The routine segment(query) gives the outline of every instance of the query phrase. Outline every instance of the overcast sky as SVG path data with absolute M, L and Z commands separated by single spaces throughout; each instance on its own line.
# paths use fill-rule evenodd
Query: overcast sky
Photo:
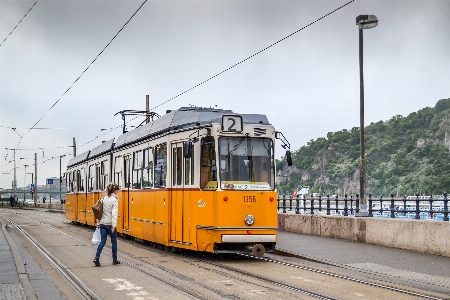
M 150 108 L 155 107 L 230 67 L 343 5 L 349 1 L 302 1 L 239 1 L 147 1 L 127 25 L 77 82 L 73 84 L 144 1 L 62 1 L 39 0 L 0 48 L 0 187 L 10 188 L 13 177 L 13 152 L 4 148 L 34 149 L 16 151 L 18 187 L 31 182 L 31 175 L 25 176 L 25 164 L 32 165 L 35 151 L 38 155 L 38 184 L 44 184 L 45 178 L 59 175 L 59 156 L 72 151 L 72 138 L 77 138 L 77 155 L 121 134 L 122 129 L 108 130 L 122 125 L 122 118 L 113 114 L 126 109 L 145 110 L 145 94 L 150 94 Z M 407 115 L 422 108 L 435 105 L 438 100 L 450 97 L 450 0 L 395 1 L 356 0 L 343 8 L 215 78 L 155 109 L 160 116 L 167 110 L 190 105 L 230 109 L 237 113 L 266 114 L 270 122 L 285 135 L 294 151 L 307 143 L 332 132 L 359 127 L 359 97 L 358 30 L 354 19 L 360 14 L 375 14 L 380 21 L 377 27 L 364 32 L 365 124 L 389 119 L 395 115 Z M 0 0 L 0 41 L 4 40 L 36 0 Z M 282 148 L 277 146 L 276 158 L 283 156 Z M 71 155 L 62 159 L 63 171 Z M 42 117 L 36 128 L 52 128 L 28 130 Z M 34 166 L 28 168 L 26 172 L 34 172 Z M 46 113 L 59 98 L 59 103 Z M 139 125 L 137 120 L 127 125 Z M 44 163 L 50 157 L 58 158 Z

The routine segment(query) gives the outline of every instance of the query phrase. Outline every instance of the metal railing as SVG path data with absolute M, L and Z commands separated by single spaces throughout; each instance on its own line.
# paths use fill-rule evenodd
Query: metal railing
M 441 196 L 430 196 L 424 197 L 418 195 L 400 198 L 395 198 L 392 193 L 389 198 L 380 197 L 375 199 L 369 193 L 368 204 L 369 217 L 400 218 L 421 219 L 425 219 L 449 221 L 448 212 L 448 198 L 446 192 Z M 312 196 L 298 195 L 295 197 L 284 195 L 279 196 L 277 200 L 277 210 L 285 213 L 292 212 L 296 214 L 327 215 L 353 216 L 360 211 L 360 199 L 358 193 L 354 197 L 346 194 L 342 197 L 326 195 L 327 196 Z

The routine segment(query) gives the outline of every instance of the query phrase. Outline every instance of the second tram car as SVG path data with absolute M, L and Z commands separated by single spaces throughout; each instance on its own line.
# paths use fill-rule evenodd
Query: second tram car
M 70 160 L 67 167 L 66 176 L 67 190 L 65 212 L 67 219 L 73 222 L 95 226 L 95 220 L 91 207 L 106 193 L 105 189 L 108 182 L 113 181 L 120 186 L 117 233 L 160 244 L 169 247 L 217 253 L 251 252 L 258 256 L 274 251 L 277 238 L 277 197 L 275 189 L 275 162 L 274 147 L 276 132 L 265 115 L 251 114 L 237 114 L 229 110 L 193 107 L 183 107 L 177 110 L 169 111 L 160 118 L 106 142 Z

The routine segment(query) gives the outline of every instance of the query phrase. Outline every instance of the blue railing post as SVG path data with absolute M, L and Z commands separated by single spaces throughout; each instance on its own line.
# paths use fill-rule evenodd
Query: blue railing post
M 383 208 L 383 196 L 380 196 L 380 209 L 379 210 L 380 214 L 382 214 L 384 209 Z
M 347 198 L 347 194 L 345 194 L 344 203 L 344 216 L 348 216 L 348 208 L 347 203 L 348 199 Z M 352 196 L 349 197 L 352 198 Z
M 283 213 L 286 213 L 286 202 L 285 195 L 283 195 L 283 201 L 282 199 L 283 205 Z
M 329 195 L 327 195 L 327 206 L 326 211 L 327 211 L 326 215 L 330 215 L 330 202 Z M 337 199 L 337 196 L 336 197 Z
M 296 204 L 295 213 L 298 214 L 299 214 L 299 195 L 297 195 Z
M 428 214 L 429 212 L 431 219 L 433 216 L 433 197 L 431 194 L 429 201 L 429 210 Z
M 369 213 L 368 217 L 373 217 L 372 202 L 373 202 L 372 198 L 372 194 L 369 194 L 369 202 L 368 209 Z
M 420 202 L 419 198 L 419 194 L 417 192 L 416 195 L 416 206 L 415 215 L 415 219 L 420 219 L 420 215 L 419 202 Z
M 392 194 L 391 193 L 390 209 L 390 218 L 395 218 L 395 208 L 394 195 Z
M 338 202 L 338 198 L 336 196 L 335 203 L 335 211 L 337 215 L 339 212 Z
M 407 206 L 407 198 L 405 194 L 403 201 L 403 216 L 406 216 Z
M 448 214 L 448 202 L 447 193 L 444 193 L 444 216 L 443 221 L 449 221 Z
M 314 215 L 314 199 L 315 198 L 311 197 L 311 204 L 310 202 L 311 206 L 311 215 Z
M 353 214 L 353 196 L 350 196 L 350 214 Z
M 322 207 L 322 200 L 320 195 L 319 197 L 319 213 L 321 213 Z
M 306 213 L 306 197 L 304 197 L 303 200 L 303 213 Z M 311 196 L 312 198 L 312 195 Z
M 356 208 L 355 215 L 360 212 L 360 208 L 359 204 L 360 206 L 359 202 L 360 202 L 359 198 L 359 194 L 356 194 Z M 351 202 L 351 206 L 352 210 L 350 211 L 353 211 L 353 202 Z

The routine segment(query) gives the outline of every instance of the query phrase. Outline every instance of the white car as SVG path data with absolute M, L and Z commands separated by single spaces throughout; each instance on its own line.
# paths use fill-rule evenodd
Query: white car
M 34 200 L 30 199 L 26 199 L 24 202 L 24 204 L 34 204 L 35 203 Z

